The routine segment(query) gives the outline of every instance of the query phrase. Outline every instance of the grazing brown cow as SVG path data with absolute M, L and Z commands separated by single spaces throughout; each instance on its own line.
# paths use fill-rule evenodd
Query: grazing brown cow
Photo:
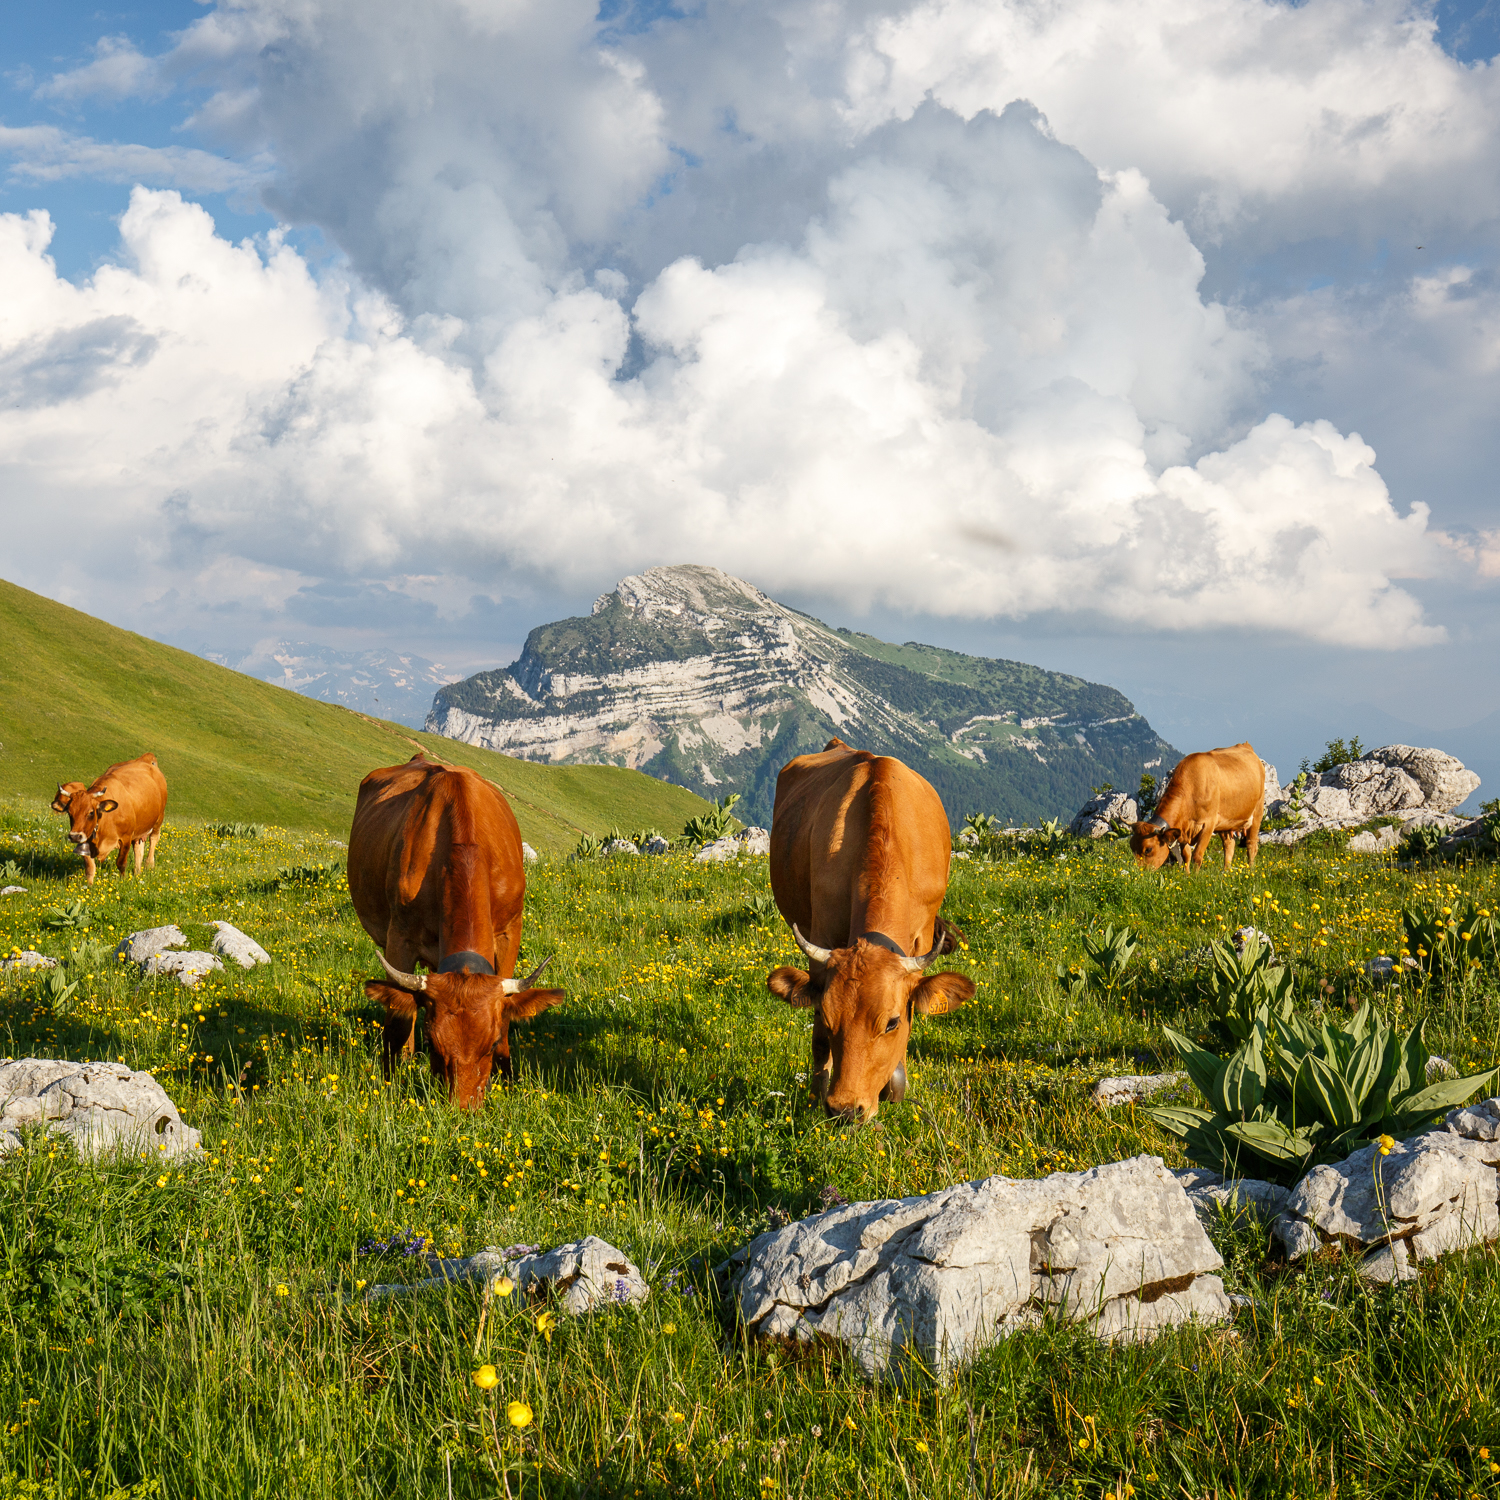
M 1160 868 L 1169 857 L 1181 862 L 1186 850 L 1193 870 L 1200 870 L 1209 843 L 1216 834 L 1222 837 L 1225 871 L 1231 867 L 1237 839 L 1243 839 L 1251 867 L 1255 864 L 1264 809 L 1265 767 L 1248 741 L 1237 745 L 1188 755 L 1174 768 L 1151 819 L 1135 822 L 1130 843 L 1136 859 L 1146 869 Z
M 117 870 L 122 876 L 133 847 L 135 874 L 140 875 L 143 860 L 152 870 L 167 804 L 167 784 L 154 755 L 148 752 L 132 760 L 113 765 L 88 787 L 79 780 L 60 784 L 50 807 L 68 816 L 71 826 L 67 836 L 86 865 L 86 884 L 93 885 L 98 863 L 118 847 Z
M 513 814 L 499 789 L 472 771 L 428 760 L 421 752 L 405 764 L 373 771 L 361 782 L 349 843 L 348 876 L 351 899 L 361 924 L 380 949 L 389 982 L 368 981 L 366 995 L 386 1005 L 385 1057 L 388 1070 L 400 1052 L 413 1052 L 416 1014 L 423 1009 L 432 1071 L 447 1084 L 450 1099 L 470 1108 L 479 1105 L 496 1061 L 504 1080 L 513 1077 L 508 1034 L 510 1022 L 529 1019 L 566 997 L 563 990 L 532 988 L 541 968 L 522 982 L 512 978 L 521 942 L 525 880 L 520 833 Z M 432 971 L 421 975 L 409 972 L 419 959 Z
M 783 966 L 768 975 L 767 987 L 794 1007 L 813 1008 L 813 1073 L 828 1113 L 855 1120 L 873 1120 L 882 1099 L 902 1099 L 906 1088 L 905 1057 L 914 1014 L 938 1015 L 956 1008 L 976 993 L 972 980 L 954 972 L 921 977 L 932 960 L 956 947 L 960 936 L 937 915 L 946 892 L 952 836 L 940 799 L 928 782 L 897 760 L 852 749 L 835 737 L 822 752 L 794 758 L 778 774 L 771 838 L 770 875 L 776 904 L 811 963 L 810 973 Z

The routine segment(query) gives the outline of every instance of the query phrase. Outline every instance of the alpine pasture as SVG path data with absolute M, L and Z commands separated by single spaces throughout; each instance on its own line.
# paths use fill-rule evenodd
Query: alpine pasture
M 1143 1347 L 1107 1347 L 1064 1325 L 1013 1335 L 947 1386 L 869 1387 L 834 1348 L 767 1347 L 744 1341 L 714 1297 L 711 1268 L 750 1234 L 830 1201 L 914 1194 L 986 1174 L 1035 1175 L 1153 1151 L 1180 1165 L 1178 1143 L 1134 1108 L 1103 1114 L 1088 1099 L 1099 1075 L 1172 1067 L 1160 1026 L 1201 1033 L 1203 945 L 1248 922 L 1270 935 L 1296 968 L 1298 1003 L 1337 1017 L 1371 992 L 1365 961 L 1400 949 L 1400 910 L 1500 902 L 1494 864 L 1401 871 L 1374 858 L 1266 848 L 1255 871 L 1140 874 L 1114 841 L 956 864 L 945 912 L 969 941 L 948 963 L 976 979 L 978 999 L 953 1015 L 916 1023 L 907 1099 L 861 1130 L 832 1126 L 807 1091 L 809 1021 L 765 991 L 767 970 L 798 955 L 769 898 L 765 858 L 699 866 L 686 855 L 544 860 L 530 867 L 523 963 L 556 952 L 549 976 L 570 998 L 512 1036 L 518 1079 L 472 1114 L 449 1107 L 420 1060 L 383 1079 L 378 1021 L 361 988 L 379 964 L 349 905 L 339 847 L 323 832 L 200 826 L 169 817 L 155 874 L 138 881 L 103 871 L 91 893 L 38 801 L 11 799 L 0 813 L 0 871 L 27 891 L 0 899 L 0 952 L 34 948 L 67 961 L 60 972 L 0 975 L 5 1053 L 119 1059 L 154 1072 L 206 1144 L 203 1159 L 81 1161 L 37 1133 L 0 1165 L 2 1496 L 835 1496 L 1444 1496 L 1497 1493 L 1494 1346 L 1500 1331 L 1500 1269 L 1490 1248 L 1427 1267 L 1417 1283 L 1373 1290 L 1333 1251 L 1289 1270 L 1253 1227 L 1219 1232 L 1229 1287 L 1256 1299 L 1233 1327 L 1176 1330 Z M 572 1240 L 592 1231 L 627 1251 L 654 1288 L 647 1304 L 570 1321 L 497 1299 L 482 1324 L 479 1292 L 468 1286 L 364 1302 L 365 1287 L 424 1275 L 418 1244 L 448 1253 Z M 1428 1020 L 1428 1043 L 1468 1073 L 1497 1055 L 1496 973 L 1472 969 L 1445 981 L 1406 978 L 1380 995 L 1393 1021 Z M 211 918 L 228 918 L 271 951 L 270 966 L 211 974 L 190 990 L 171 978 L 146 981 L 108 955 L 123 934 L 175 921 L 201 947 Z M 1127 924 L 1139 944 L 1119 984 L 1077 989 L 1056 973 L 1082 961 L 1084 935 Z

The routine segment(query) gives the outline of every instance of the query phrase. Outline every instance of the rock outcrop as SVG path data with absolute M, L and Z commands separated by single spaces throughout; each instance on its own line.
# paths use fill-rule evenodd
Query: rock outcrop
M 249 936 L 227 921 L 217 920 L 211 924 L 216 930 L 211 952 L 184 950 L 189 938 L 175 924 L 134 932 L 119 943 L 115 951 L 117 959 L 135 962 L 145 978 L 173 975 L 186 987 L 194 987 L 205 974 L 222 968 L 225 957 L 246 969 L 270 962 L 270 955 Z
M 1092 1101 L 1101 1108 L 1110 1108 L 1131 1104 L 1184 1083 L 1189 1076 L 1181 1071 L 1147 1075 L 1128 1075 L 1107 1077 L 1100 1080 L 1091 1093 Z
M 200 1133 L 184 1124 L 175 1106 L 149 1071 L 137 1072 L 120 1063 L 28 1058 L 0 1063 L 0 1155 L 18 1146 L 23 1126 L 44 1124 L 50 1132 L 72 1140 L 82 1155 L 98 1156 L 116 1148 L 170 1158 L 200 1152 Z
M 625 1253 L 595 1235 L 544 1252 L 488 1247 L 472 1256 L 449 1259 L 430 1255 L 427 1262 L 434 1274 L 414 1283 L 384 1284 L 371 1287 L 363 1294 L 367 1300 L 465 1282 L 481 1284 L 492 1292 L 502 1277 L 508 1277 L 521 1298 L 536 1302 L 556 1298 L 563 1312 L 578 1316 L 606 1307 L 644 1302 L 651 1292 L 641 1273 Z
M 867 1378 L 905 1379 L 922 1372 L 941 1379 L 998 1339 L 1049 1314 L 1083 1324 L 1100 1339 L 1141 1339 L 1188 1319 L 1220 1322 L 1232 1310 L 1216 1271 L 1223 1266 L 1182 1186 L 1157 1157 L 1142 1156 L 1084 1171 L 1027 1181 L 993 1177 L 916 1198 L 842 1206 L 759 1236 L 716 1270 L 722 1292 L 734 1299 L 743 1323 L 752 1334 L 796 1339 L 833 1338 L 846 1345 Z
M 1068 831 L 1076 836 L 1098 839 L 1105 837 L 1114 832 L 1116 823 L 1131 824 L 1139 819 L 1138 803 L 1135 798 L 1123 793 L 1110 792 L 1096 795 L 1078 811 L 1070 823 Z
M 1455 830 L 1467 821 L 1450 811 L 1480 786 L 1480 778 L 1455 758 L 1439 750 L 1395 745 L 1382 747 L 1307 780 L 1301 795 L 1301 817 L 1294 828 L 1263 831 L 1263 842 L 1294 843 L 1316 830 L 1348 828 L 1381 817 L 1397 817 L 1401 823 L 1354 836 L 1348 847 L 1355 852 L 1378 853 L 1393 851 L 1407 829 L 1421 825 Z M 1273 799 L 1268 778 L 1267 817 L 1296 813 L 1290 787 Z
M 770 841 L 768 830 L 762 828 L 745 828 L 738 833 L 727 835 L 704 846 L 694 856 L 694 862 L 705 863 L 719 862 L 745 855 L 769 855 Z
M 627 577 L 595 603 L 592 615 L 537 627 L 515 664 L 438 689 L 426 726 L 439 734 L 540 762 L 625 764 L 714 798 L 729 786 L 742 793 L 741 815 L 770 823 L 777 771 L 792 755 L 820 750 L 834 735 L 859 748 L 897 756 L 933 782 L 954 824 L 977 809 L 1018 821 L 1055 815 L 1058 795 L 1079 796 L 1103 780 L 1132 785 L 1144 769 L 1175 753 L 1114 689 L 1021 664 L 973 657 L 915 643 L 895 646 L 858 633 L 833 629 L 715 568 L 677 565 Z

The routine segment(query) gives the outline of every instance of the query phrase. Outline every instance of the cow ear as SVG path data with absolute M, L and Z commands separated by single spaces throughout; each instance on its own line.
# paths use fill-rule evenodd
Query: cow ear
M 913 1004 L 917 1013 L 927 1016 L 941 1015 L 956 1009 L 975 995 L 977 987 L 968 976 L 952 972 L 944 972 L 925 978 L 913 991 Z
M 809 973 L 790 967 L 779 967 L 771 972 L 766 981 L 768 989 L 795 1008 L 810 1008 L 816 1004 L 821 989 L 811 984 Z
M 365 982 L 364 988 L 367 998 L 384 1005 L 388 1014 L 408 1018 L 415 1017 L 420 998 L 411 992 L 386 982 L 371 980 Z
M 566 999 L 566 991 L 561 989 L 542 989 L 532 988 L 514 996 L 506 996 L 503 1002 L 507 1021 L 530 1020 L 552 1006 Z
M 1132 825 L 1132 831 L 1142 838 L 1147 838 L 1161 831 L 1160 825 L 1144 821 L 1138 821 Z
M 97 809 L 101 814 L 111 812 L 118 809 L 119 805 L 116 800 L 109 798 L 105 798 L 97 803 Z

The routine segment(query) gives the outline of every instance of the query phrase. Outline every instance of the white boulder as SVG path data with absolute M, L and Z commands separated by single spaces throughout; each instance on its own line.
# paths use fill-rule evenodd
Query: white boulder
M 212 952 L 192 951 L 185 952 L 165 951 L 152 955 L 142 966 L 142 975 L 147 978 L 175 975 L 183 986 L 193 988 L 205 974 L 214 970 L 222 970 L 223 964 L 220 958 Z
M 186 936 L 175 924 L 133 932 L 116 947 L 116 958 L 123 956 L 133 963 L 144 965 L 152 958 L 168 949 L 185 947 L 189 941 Z
M 667 854 L 670 848 L 669 842 L 662 836 L 658 834 L 651 837 L 643 847 L 643 852 L 648 855 L 657 856 Z
M 14 956 L 0 962 L 0 972 L 16 970 L 32 970 L 53 969 L 57 967 L 57 960 L 34 950 L 25 950 Z
M 1110 1108 L 1134 1103 L 1141 1099 L 1164 1091 L 1185 1082 L 1188 1076 L 1185 1072 L 1178 1071 L 1151 1075 L 1128 1075 L 1102 1078 L 1092 1091 L 1093 1102 L 1101 1108 Z
M 8 885 L 0 889 L 0 896 L 7 896 L 15 894 L 22 894 L 26 893 L 26 888 L 15 885 Z
M 521 845 L 523 860 L 524 863 L 531 863 L 537 861 L 539 856 L 536 850 L 526 842 L 524 840 Z
M 0 1063 L 0 1155 L 19 1145 L 22 1126 L 45 1124 L 50 1132 L 73 1140 L 80 1153 L 97 1156 L 115 1148 L 148 1152 L 168 1158 L 200 1152 L 200 1133 L 184 1124 L 174 1105 L 150 1072 L 135 1072 L 123 1064 L 28 1058 Z
M 606 1307 L 644 1302 L 651 1290 L 633 1262 L 620 1250 L 595 1235 L 542 1252 L 519 1253 L 490 1246 L 470 1257 L 447 1259 L 429 1256 L 428 1263 L 436 1274 L 415 1283 L 377 1285 L 365 1292 L 366 1299 L 408 1293 L 456 1282 L 480 1283 L 492 1290 L 500 1277 L 510 1277 L 520 1297 L 537 1303 L 556 1295 L 563 1311 L 576 1316 Z
M 1136 798 L 1124 793 L 1110 792 L 1095 796 L 1080 809 L 1069 824 L 1069 832 L 1076 836 L 1098 839 L 1110 835 L 1115 822 L 1132 823 L 1140 819 Z
M 629 840 L 621 838 L 608 840 L 604 845 L 602 852 L 606 855 L 625 855 L 634 856 L 640 852 L 635 844 Z
M 1085 1171 L 1025 1182 L 996 1176 L 912 1199 L 845 1205 L 759 1236 L 718 1268 L 716 1275 L 751 1333 L 808 1342 L 823 1336 L 846 1344 L 867 1378 L 906 1378 L 922 1371 L 941 1379 L 993 1342 L 1049 1313 L 1084 1324 L 1101 1339 L 1146 1339 L 1161 1328 L 1192 1319 L 1224 1321 L 1232 1310 L 1216 1271 L 1223 1266 L 1182 1187 L 1157 1157 L 1141 1156 Z
M 216 920 L 211 924 L 217 931 L 211 945 L 213 951 L 236 962 L 243 968 L 249 968 L 270 962 L 270 955 L 257 943 L 241 930 L 226 921 Z

